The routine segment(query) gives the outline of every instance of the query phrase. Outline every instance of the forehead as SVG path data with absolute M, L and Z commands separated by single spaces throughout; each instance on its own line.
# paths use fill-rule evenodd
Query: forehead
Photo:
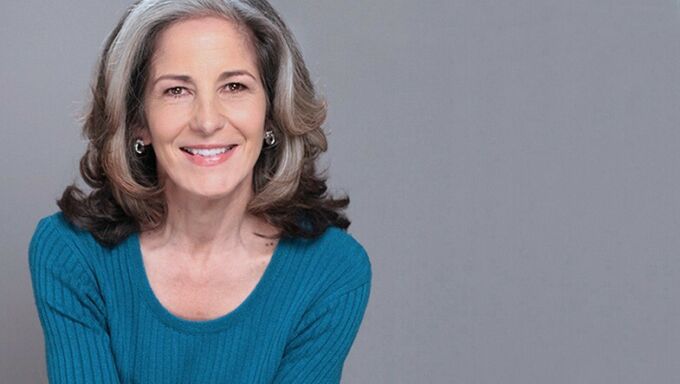
M 165 70 L 187 70 L 200 68 L 207 69 L 212 66 L 231 66 L 248 67 L 243 69 L 257 70 L 257 59 L 253 42 L 252 34 L 246 26 L 225 18 L 214 16 L 202 16 L 180 20 L 172 23 L 163 29 L 157 36 L 151 58 L 151 69 L 152 73 Z

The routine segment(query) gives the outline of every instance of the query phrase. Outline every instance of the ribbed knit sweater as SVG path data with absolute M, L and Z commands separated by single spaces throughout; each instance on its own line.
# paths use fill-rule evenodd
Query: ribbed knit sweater
M 88 231 L 78 230 L 67 222 L 60 212 L 40 220 L 29 246 L 29 261 L 34 297 L 44 335 L 49 383 L 133 383 L 137 384 L 284 383 L 339 383 L 344 361 L 355 339 L 368 302 L 371 280 L 371 265 L 365 250 L 351 235 L 336 227 L 330 227 L 317 239 L 285 238 L 280 240 L 262 277 L 248 297 L 231 312 L 213 320 L 195 321 L 175 316 L 162 305 L 153 292 L 144 269 L 138 234 L 133 234 L 113 248 L 102 247 Z

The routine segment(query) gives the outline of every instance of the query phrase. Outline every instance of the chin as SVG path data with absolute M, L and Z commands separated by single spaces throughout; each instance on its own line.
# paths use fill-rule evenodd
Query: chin
M 217 200 L 225 198 L 234 197 L 244 194 L 250 194 L 250 188 L 246 189 L 247 183 L 245 178 L 239 182 L 235 182 L 232 180 L 212 180 L 202 183 L 192 183 L 189 185 L 181 186 L 177 189 L 182 190 L 181 194 L 188 197 L 192 197 L 209 200 Z
M 163 172 L 166 193 L 169 193 L 180 199 L 195 199 L 216 200 L 226 198 L 235 198 L 252 194 L 252 172 L 246 172 L 239 174 L 232 169 L 228 169 L 221 174 L 202 174 L 199 172 L 175 172 L 167 173 Z

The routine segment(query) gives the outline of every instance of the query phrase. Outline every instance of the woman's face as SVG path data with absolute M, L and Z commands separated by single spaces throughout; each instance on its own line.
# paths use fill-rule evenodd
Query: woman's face
M 148 128 L 143 135 L 144 142 L 153 144 L 160 178 L 165 182 L 168 191 L 200 197 L 217 198 L 228 196 L 233 192 L 250 193 L 254 166 L 262 148 L 266 107 L 266 95 L 258 69 L 256 56 L 248 35 L 232 22 L 216 17 L 203 17 L 176 22 L 160 33 L 152 59 L 143 100 Z

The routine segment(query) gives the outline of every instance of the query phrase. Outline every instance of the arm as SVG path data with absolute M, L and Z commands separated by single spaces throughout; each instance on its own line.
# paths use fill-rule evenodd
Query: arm
M 335 384 L 340 382 L 344 362 L 356 336 L 366 308 L 370 292 L 370 280 L 361 285 L 346 292 L 327 299 L 314 306 L 304 317 L 286 346 L 282 360 L 274 380 L 273 384 Z
M 92 383 L 111 384 L 119 382 L 111 351 L 109 335 L 106 327 L 105 308 L 94 274 L 81 260 L 81 256 L 67 237 L 71 234 L 64 230 L 54 216 L 40 222 L 33 236 L 29 249 L 29 264 L 35 302 L 44 336 L 49 383 Z

